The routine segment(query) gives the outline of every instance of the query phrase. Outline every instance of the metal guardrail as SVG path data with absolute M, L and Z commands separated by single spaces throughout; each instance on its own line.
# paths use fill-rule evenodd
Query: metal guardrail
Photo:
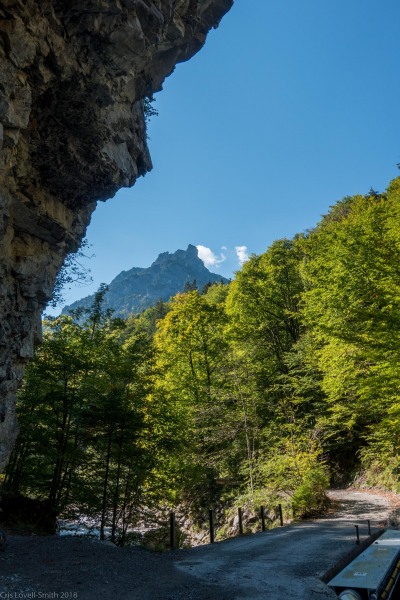
M 398 597 L 394 598 L 393 594 L 396 584 L 400 577 L 400 530 L 387 530 L 384 534 L 369 546 L 327 584 L 330 588 L 334 590 L 341 600 L 391 600 L 398 600 Z M 370 533 L 370 523 L 368 528 Z

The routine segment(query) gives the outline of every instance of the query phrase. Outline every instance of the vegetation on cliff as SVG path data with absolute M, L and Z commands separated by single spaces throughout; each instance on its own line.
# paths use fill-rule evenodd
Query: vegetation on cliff
M 101 526 L 111 525 L 113 538 L 124 536 L 139 507 L 184 502 L 196 513 L 220 502 L 253 506 L 282 504 L 300 516 L 320 509 L 329 480 L 344 481 L 362 473 L 365 482 L 399 492 L 398 476 L 400 444 L 398 374 L 400 358 L 400 179 L 392 182 L 386 193 L 349 197 L 337 203 L 313 231 L 275 242 L 262 256 L 252 256 L 229 285 L 213 285 L 201 293 L 194 288 L 126 320 L 116 319 L 102 307 L 104 290 L 100 290 L 90 308 L 47 322 L 44 342 L 28 369 L 25 384 L 19 396 L 19 412 L 22 432 L 6 470 L 5 488 L 49 500 L 57 511 L 73 506 L 101 517 Z

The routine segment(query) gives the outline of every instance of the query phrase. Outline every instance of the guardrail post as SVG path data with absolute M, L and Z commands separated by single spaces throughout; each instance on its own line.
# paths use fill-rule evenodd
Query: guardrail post
M 358 525 L 354 525 L 356 529 L 356 544 L 359 545 L 360 543 L 359 531 L 359 527 Z
M 239 527 L 239 532 L 241 536 L 243 533 L 243 521 L 242 512 L 242 508 L 238 508 Z
M 278 506 L 280 522 L 280 526 L 283 526 L 284 524 L 283 517 L 282 506 L 280 503 Z
M 371 536 L 371 529 L 370 520 L 367 520 L 368 528 L 368 535 Z
M 170 545 L 171 549 L 174 549 L 176 545 L 176 528 L 175 513 L 171 511 L 170 516 Z
M 212 508 L 210 511 L 209 509 L 209 514 L 210 532 L 210 543 L 214 543 L 214 516 Z
M 261 524 L 262 530 L 264 533 L 265 529 L 265 513 L 264 506 L 262 506 L 260 507 L 261 519 Z

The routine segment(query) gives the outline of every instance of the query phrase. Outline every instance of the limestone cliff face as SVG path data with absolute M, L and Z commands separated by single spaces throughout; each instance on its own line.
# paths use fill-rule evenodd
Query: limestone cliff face
M 14 405 L 16 391 L 22 378 L 24 364 L 32 356 L 34 344 L 40 337 L 40 317 L 66 253 L 78 247 L 97 201 L 111 198 L 120 187 L 133 185 L 137 178 L 151 169 L 151 161 L 146 143 L 143 98 L 160 89 L 164 78 L 172 72 L 176 63 L 188 59 L 201 48 L 210 28 L 216 26 L 234 0 L 0 0 L 0 291 L 0 470 L 4 465 L 17 433 Z

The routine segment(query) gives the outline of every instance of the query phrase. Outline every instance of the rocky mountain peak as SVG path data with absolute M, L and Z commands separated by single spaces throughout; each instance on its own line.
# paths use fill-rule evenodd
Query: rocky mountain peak
M 198 264 L 199 261 L 204 266 L 203 262 L 201 260 L 198 256 L 198 251 L 195 245 L 189 244 L 186 250 L 179 249 L 173 253 L 167 252 L 160 253 L 159 255 L 152 265 L 162 264 L 165 263 L 180 262 Z
M 109 289 L 105 296 L 105 306 L 114 310 L 115 316 L 125 317 L 132 313 L 137 313 L 157 303 L 158 300 L 168 301 L 172 296 L 184 291 L 186 284 L 195 282 L 200 291 L 207 283 L 228 283 L 227 279 L 220 275 L 210 272 L 198 256 L 197 248 L 190 244 L 186 250 L 180 249 L 173 253 L 163 251 L 148 268 L 142 268 L 134 267 L 117 275 L 109 285 Z M 95 295 L 90 295 L 64 308 L 62 313 L 67 313 L 74 309 L 82 307 L 86 308 L 90 307 Z

